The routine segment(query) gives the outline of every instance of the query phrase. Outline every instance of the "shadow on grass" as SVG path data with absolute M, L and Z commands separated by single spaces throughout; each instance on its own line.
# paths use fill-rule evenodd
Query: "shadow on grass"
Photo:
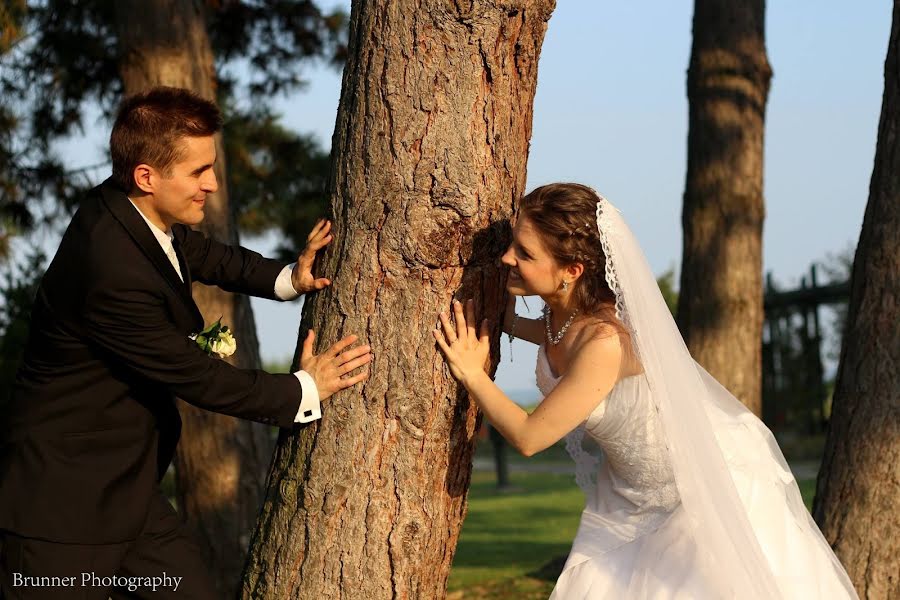
M 568 558 L 568 554 L 563 554 L 555 557 L 537 569 L 527 573 L 527 576 L 544 581 L 555 582 L 559 577 Z

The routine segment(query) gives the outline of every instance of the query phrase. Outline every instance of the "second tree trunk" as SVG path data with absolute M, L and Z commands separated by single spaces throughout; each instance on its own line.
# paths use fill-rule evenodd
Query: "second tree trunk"
M 757 415 L 761 410 L 761 344 L 763 317 L 762 263 L 763 190 L 763 140 L 765 112 L 771 72 L 766 56 L 764 32 L 765 3 L 761 0 L 696 0 L 693 22 L 693 43 L 688 78 L 689 117 L 688 164 L 682 216 L 684 239 L 677 321 L 692 356 Z
M 180 510 L 195 533 L 223 597 L 232 597 L 237 585 L 247 546 L 262 500 L 264 478 L 274 444 L 265 426 L 201 410 L 181 402 L 182 433 L 175 457 L 177 498 Z M 189 0 L 122 0 L 116 3 L 119 37 L 122 54 L 120 66 L 126 96 L 160 85 L 187 88 L 209 100 L 216 101 L 214 62 L 202 3 Z M 239 350 L 228 361 L 241 368 L 259 368 L 260 362 L 257 338 L 249 298 L 195 283 L 194 298 L 207 324 L 219 318 L 235 332 Z M 207 198 L 205 219 L 198 229 L 224 243 L 237 243 L 238 237 L 229 208 L 222 137 L 219 133 L 216 137 L 217 160 L 215 170 L 220 190 Z

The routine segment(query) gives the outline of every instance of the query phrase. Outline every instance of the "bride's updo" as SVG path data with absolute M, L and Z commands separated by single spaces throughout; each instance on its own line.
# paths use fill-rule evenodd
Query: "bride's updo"
M 615 295 L 606 282 L 606 258 L 602 248 L 596 217 L 597 204 L 600 200 L 597 194 L 589 187 L 573 183 L 553 183 L 536 188 L 522 198 L 519 203 L 517 215 L 529 219 L 548 250 L 561 267 L 580 262 L 584 267 L 584 272 L 574 284 L 572 293 L 575 305 L 583 315 L 592 316 L 615 327 L 621 335 L 627 331 L 615 315 Z

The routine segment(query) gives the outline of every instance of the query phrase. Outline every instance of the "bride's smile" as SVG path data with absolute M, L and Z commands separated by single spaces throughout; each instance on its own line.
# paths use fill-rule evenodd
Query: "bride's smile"
M 550 253 L 530 219 L 521 216 L 515 220 L 513 228 L 513 240 L 501 258 L 501 263 L 509 267 L 509 274 L 507 282 L 507 291 L 513 295 L 522 296 L 540 295 L 552 307 L 556 302 L 562 282 L 567 279 L 564 271 Z

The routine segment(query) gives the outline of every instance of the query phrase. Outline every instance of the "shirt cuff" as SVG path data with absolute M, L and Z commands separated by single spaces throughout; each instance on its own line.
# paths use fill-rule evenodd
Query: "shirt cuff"
M 306 372 L 302 370 L 294 373 L 301 385 L 302 395 L 300 404 L 294 423 L 308 423 L 321 418 L 321 409 L 320 400 L 316 384 L 312 377 Z
M 276 279 L 275 283 L 274 292 L 277 298 L 284 301 L 293 300 L 302 295 L 294 289 L 292 282 L 292 272 L 297 263 L 293 263 L 285 266 Z

